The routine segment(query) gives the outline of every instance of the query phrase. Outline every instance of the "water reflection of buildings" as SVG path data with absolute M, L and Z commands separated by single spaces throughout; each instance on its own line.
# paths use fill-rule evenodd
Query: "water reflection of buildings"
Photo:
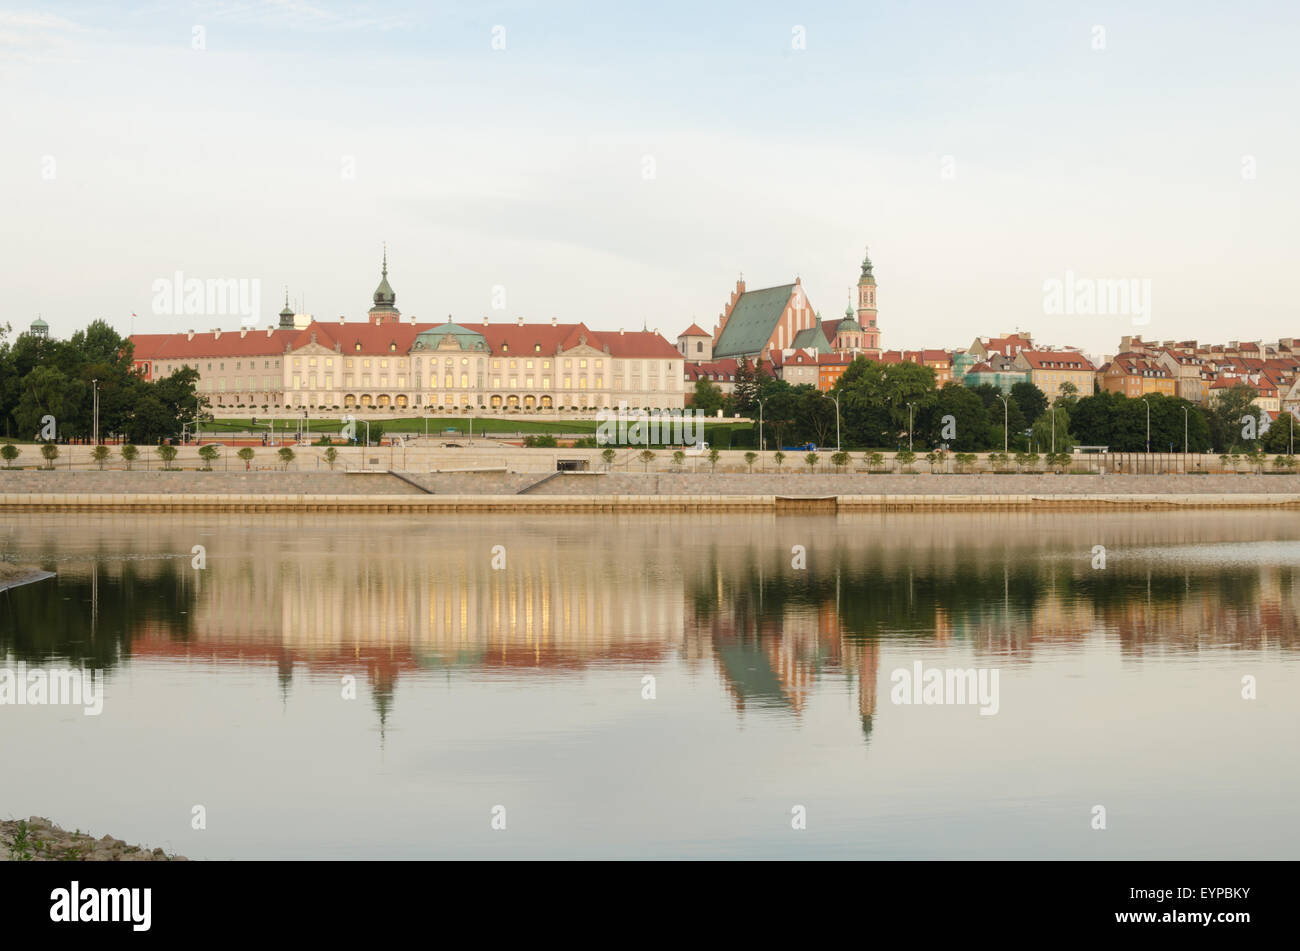
M 1036 652 L 1074 649 L 1092 640 L 1115 643 L 1125 655 L 1228 647 L 1294 650 L 1300 645 L 1300 574 L 1286 566 L 1114 557 L 1107 571 L 1091 570 L 1086 546 L 1069 545 L 1070 516 L 1051 520 L 1063 534 L 1009 535 L 963 529 L 963 518 L 904 517 L 891 532 L 885 520 L 727 518 L 526 520 L 476 518 L 419 524 L 393 518 L 391 532 L 377 531 L 372 523 L 268 517 L 159 520 L 130 533 L 109 521 L 73 532 L 54 530 L 61 517 L 47 516 L 44 532 L 26 524 L 0 536 L 5 552 L 58 553 L 53 594 L 15 588 L 0 608 L 0 652 L 37 658 L 61 653 L 109 668 L 126 657 L 197 663 L 273 666 L 287 695 L 296 675 L 365 674 L 383 721 L 402 674 L 434 668 L 519 677 L 545 672 L 559 676 L 595 667 L 647 669 L 671 660 L 714 672 L 738 714 L 803 716 L 821 681 L 836 677 L 855 691 L 863 729 L 870 733 L 877 708 L 882 650 L 892 644 L 965 647 L 978 665 L 1031 662 Z M 1200 544 L 1260 531 L 1235 517 L 1206 534 L 1177 535 L 1180 543 Z M 1118 539 L 1152 545 L 1152 529 L 1123 525 Z M 208 545 L 207 569 L 188 567 L 194 543 Z M 794 544 L 809 546 L 807 569 L 789 565 Z M 491 548 L 506 545 L 507 568 L 493 570 Z

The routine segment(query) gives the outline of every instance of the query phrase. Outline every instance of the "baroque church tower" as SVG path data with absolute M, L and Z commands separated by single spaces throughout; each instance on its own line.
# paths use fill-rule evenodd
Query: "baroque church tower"
M 879 359 L 881 354 L 880 333 L 877 322 L 876 281 L 874 277 L 872 261 L 866 253 L 861 268 L 861 275 L 858 282 L 858 322 L 863 332 L 863 354 L 871 359 Z

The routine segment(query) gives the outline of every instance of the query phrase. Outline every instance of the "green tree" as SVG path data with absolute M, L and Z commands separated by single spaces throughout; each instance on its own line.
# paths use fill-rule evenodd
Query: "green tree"
M 245 462 L 246 469 L 251 468 L 251 463 L 255 456 L 255 452 L 253 448 L 249 447 L 243 447 L 238 450 L 236 454 L 240 460 Z
M 70 428 L 66 424 L 79 398 L 80 383 L 72 380 L 57 367 L 41 365 L 32 369 L 21 382 L 19 397 L 13 415 L 20 434 L 38 439 L 44 427 L 45 416 L 52 416 L 59 424 L 60 432 L 66 434 Z
M 758 453 L 751 451 L 744 454 L 744 460 L 747 464 L 748 470 L 752 473 L 753 466 L 758 459 Z
M 1035 385 L 1028 381 L 1021 381 L 1014 384 L 1010 390 L 1010 395 L 1026 420 L 1036 420 L 1046 411 L 1048 403 L 1046 395 Z M 1012 426 L 1012 432 L 1017 431 Z
M 295 458 L 296 454 L 292 448 L 288 446 L 284 446 L 279 449 L 277 454 L 283 466 L 286 471 Z
M 134 444 L 127 443 L 120 446 L 119 453 L 123 460 L 128 471 L 132 470 L 134 463 L 139 455 L 138 449 Z
M 720 457 L 720 451 L 716 448 L 709 448 L 708 457 L 712 471 L 716 471 L 716 466 Z
M 110 455 L 109 447 L 100 443 L 94 447 L 92 451 L 92 457 L 101 471 L 104 469 Z
M 837 451 L 831 455 L 830 460 L 833 466 L 838 470 L 842 472 L 843 468 L 848 464 L 850 457 L 848 452 L 844 451 Z
M 778 450 L 773 455 L 774 462 L 778 470 L 780 470 L 785 460 L 785 453 Z
M 910 468 L 915 461 L 916 455 L 914 451 L 908 450 L 901 450 L 895 454 L 895 462 L 902 467 L 904 472 L 911 472 Z
M 1295 426 L 1296 419 L 1288 412 L 1281 412 L 1260 440 L 1261 449 L 1271 453 L 1289 454 L 1296 441 L 1295 436 L 1300 430 L 1300 426 Z
M 759 394 L 759 380 L 753 364 L 747 358 L 742 356 L 738 363 L 733 385 L 733 405 L 734 411 L 745 417 L 756 415 L 757 405 L 756 401 Z
M 205 470 L 211 471 L 213 462 L 219 457 L 220 450 L 218 446 L 214 444 L 206 444 L 198 448 L 198 455 L 203 461 Z
M 1079 400 L 1079 392 L 1074 383 L 1067 381 L 1060 384 L 1058 388 L 1058 393 L 1054 404 L 1061 405 L 1068 410 Z M 1087 395 L 1092 395 L 1090 390 Z
M 55 462 L 59 454 L 59 449 L 56 443 L 50 442 L 43 442 L 40 449 L 41 454 L 46 461 L 46 468 L 51 470 L 55 468 Z
M 638 454 L 639 459 L 643 462 L 643 471 L 648 471 L 648 467 L 650 463 L 654 458 L 654 452 L 648 449 L 643 449 Z
M 164 464 L 164 469 L 172 469 L 172 463 L 175 459 L 177 455 L 177 448 L 169 444 L 163 443 L 156 447 L 155 452 L 160 457 Z
M 1219 395 L 1213 399 L 1210 410 L 1217 447 L 1226 452 L 1241 448 L 1253 448 L 1262 430 L 1262 411 L 1252 402 L 1259 396 L 1256 389 L 1244 383 L 1239 383 L 1230 388 L 1219 391 Z
M 720 389 L 711 381 L 704 377 L 696 380 L 691 407 L 707 415 L 712 416 L 722 407 L 723 395 Z
M 4 460 L 6 464 L 6 468 L 12 468 L 14 462 L 22 451 L 12 443 L 5 443 L 0 449 L 0 455 Z
M 607 471 L 611 470 L 616 457 L 616 451 L 612 448 L 605 448 L 601 453 L 601 457 L 605 465 Z
M 173 430 L 178 429 L 175 417 L 161 399 L 151 393 L 146 393 L 136 404 L 133 412 L 125 424 L 128 437 L 132 442 L 140 444 L 152 444 L 172 434 Z
M 1070 418 L 1065 408 L 1055 404 L 1045 412 L 1032 426 L 1032 439 L 1037 447 L 1050 452 L 1067 452 L 1077 444 L 1070 430 Z
M 832 392 L 839 394 L 844 440 L 849 445 L 869 447 L 876 446 L 898 447 L 900 436 L 908 429 L 909 405 L 913 409 L 914 429 L 920 430 L 920 421 L 926 409 L 936 398 L 933 369 L 911 363 L 885 364 L 858 356 L 837 380 Z M 834 406 L 823 399 L 832 427 L 834 422 Z
M 882 468 L 884 463 L 884 457 L 882 453 L 878 451 L 872 451 L 866 455 L 865 460 L 867 464 L 869 471 L 876 472 Z
M 686 456 L 684 450 L 676 450 L 672 453 L 671 460 L 672 464 L 679 469 L 683 467 L 686 460 Z
M 810 452 L 805 455 L 804 460 L 805 464 L 809 469 L 810 474 L 818 462 L 819 458 L 817 453 L 813 452 Z
M 334 469 L 337 463 L 338 455 L 338 451 L 334 446 L 330 446 L 325 449 L 323 456 L 330 470 Z
M 949 381 L 938 393 L 936 397 L 926 408 L 917 423 L 917 429 L 930 444 L 945 443 L 955 450 L 964 452 L 988 447 L 988 413 L 979 395 L 959 383 Z
M 1046 464 L 1059 472 L 1069 467 L 1072 461 L 1072 454 L 1067 451 L 1057 451 L 1046 456 Z

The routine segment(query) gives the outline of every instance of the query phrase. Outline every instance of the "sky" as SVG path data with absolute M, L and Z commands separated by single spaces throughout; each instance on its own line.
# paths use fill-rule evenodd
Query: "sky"
M 324 0 L 10 4 L 0 0 L 0 276 L 5 322 L 21 330 L 40 314 L 61 337 L 101 317 L 124 333 L 239 327 L 241 314 L 182 313 L 156 299 L 159 280 L 242 281 L 259 291 L 258 326 L 270 325 L 288 293 L 298 310 L 324 320 L 363 319 L 377 282 L 384 243 L 398 308 L 422 321 L 582 321 L 596 330 L 655 328 L 672 340 L 693 321 L 711 331 L 741 273 L 751 289 L 799 280 L 823 318 L 843 313 L 869 244 L 884 348 L 965 347 L 975 338 L 1021 329 L 1043 342 L 1112 355 L 1122 334 L 1216 342 L 1300 336 L 1289 277 L 1298 252 L 1300 133 L 1295 117 L 1300 6 L 1293 3 L 682 3 L 361 3 Z M 1085 300 L 1061 314 L 1048 288 L 1114 281 L 1141 292 L 1111 314 Z

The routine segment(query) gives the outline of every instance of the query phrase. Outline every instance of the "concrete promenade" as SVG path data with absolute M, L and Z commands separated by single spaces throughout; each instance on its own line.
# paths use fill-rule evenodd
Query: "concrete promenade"
M 790 512 L 1052 509 L 1300 508 L 1300 476 L 1246 474 L 1141 476 L 1025 474 L 893 474 L 717 473 L 515 473 L 496 469 L 468 472 L 335 472 L 58 471 L 0 469 L 0 511 L 161 511 L 518 512 L 736 510 Z

